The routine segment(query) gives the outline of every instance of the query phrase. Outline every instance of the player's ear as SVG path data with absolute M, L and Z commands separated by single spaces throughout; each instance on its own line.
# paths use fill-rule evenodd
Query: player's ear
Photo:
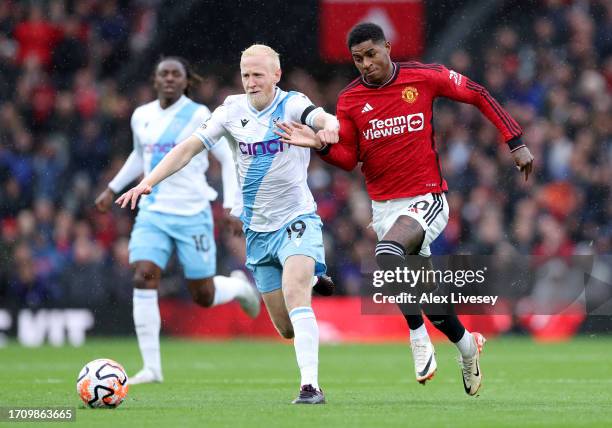
M 391 50 L 391 45 L 390 41 L 385 41 L 385 42 L 384 46 L 387 52 L 387 54 L 391 55 L 390 54 Z

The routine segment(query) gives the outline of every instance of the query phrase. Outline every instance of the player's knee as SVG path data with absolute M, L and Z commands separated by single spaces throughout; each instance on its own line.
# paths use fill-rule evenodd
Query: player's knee
M 134 288 L 145 289 L 153 289 L 158 287 L 159 277 L 153 269 L 140 268 L 142 269 L 136 269 L 133 278 L 133 282 Z
M 190 287 L 191 296 L 193 301 L 197 304 L 204 307 L 208 307 L 212 306 L 214 299 L 214 288 L 206 285 L 201 285 L 197 287 Z
M 285 301 L 287 306 L 292 308 L 306 305 L 310 300 L 311 289 L 310 288 L 299 283 L 285 283 L 283 286 L 283 293 Z

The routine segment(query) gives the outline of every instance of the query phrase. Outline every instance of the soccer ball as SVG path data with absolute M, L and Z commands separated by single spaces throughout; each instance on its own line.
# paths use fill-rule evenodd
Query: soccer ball
M 127 395 L 128 389 L 128 379 L 125 370 L 120 364 L 113 360 L 109 359 L 96 359 L 86 364 L 80 372 L 77 381 L 77 392 L 84 403 L 90 407 L 95 408 L 114 408 L 120 405 Z

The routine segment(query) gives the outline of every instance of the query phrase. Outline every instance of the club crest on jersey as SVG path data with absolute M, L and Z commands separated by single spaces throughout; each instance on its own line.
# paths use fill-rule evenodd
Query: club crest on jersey
M 406 102 L 411 104 L 415 102 L 418 96 L 418 91 L 415 87 L 409 86 L 405 88 L 404 89 L 402 93 L 402 99 Z

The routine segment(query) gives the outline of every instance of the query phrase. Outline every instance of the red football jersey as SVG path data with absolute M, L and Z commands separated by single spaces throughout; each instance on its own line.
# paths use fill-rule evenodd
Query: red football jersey
M 446 191 L 448 186 L 442 176 L 438 155 L 435 146 L 432 122 L 433 102 L 439 96 L 474 105 L 497 127 L 512 150 L 522 147 L 519 137 L 523 134 L 521 128 L 484 88 L 458 73 L 437 64 L 423 64 L 416 62 L 403 63 L 393 63 L 394 70 L 390 79 L 382 85 L 372 85 L 359 78 L 347 86 L 339 95 L 336 114 L 340 124 L 340 141 L 319 152 L 325 161 L 347 170 L 353 169 L 358 162 L 362 162 L 362 171 L 365 177 L 367 190 L 372 200 L 379 201 Z

